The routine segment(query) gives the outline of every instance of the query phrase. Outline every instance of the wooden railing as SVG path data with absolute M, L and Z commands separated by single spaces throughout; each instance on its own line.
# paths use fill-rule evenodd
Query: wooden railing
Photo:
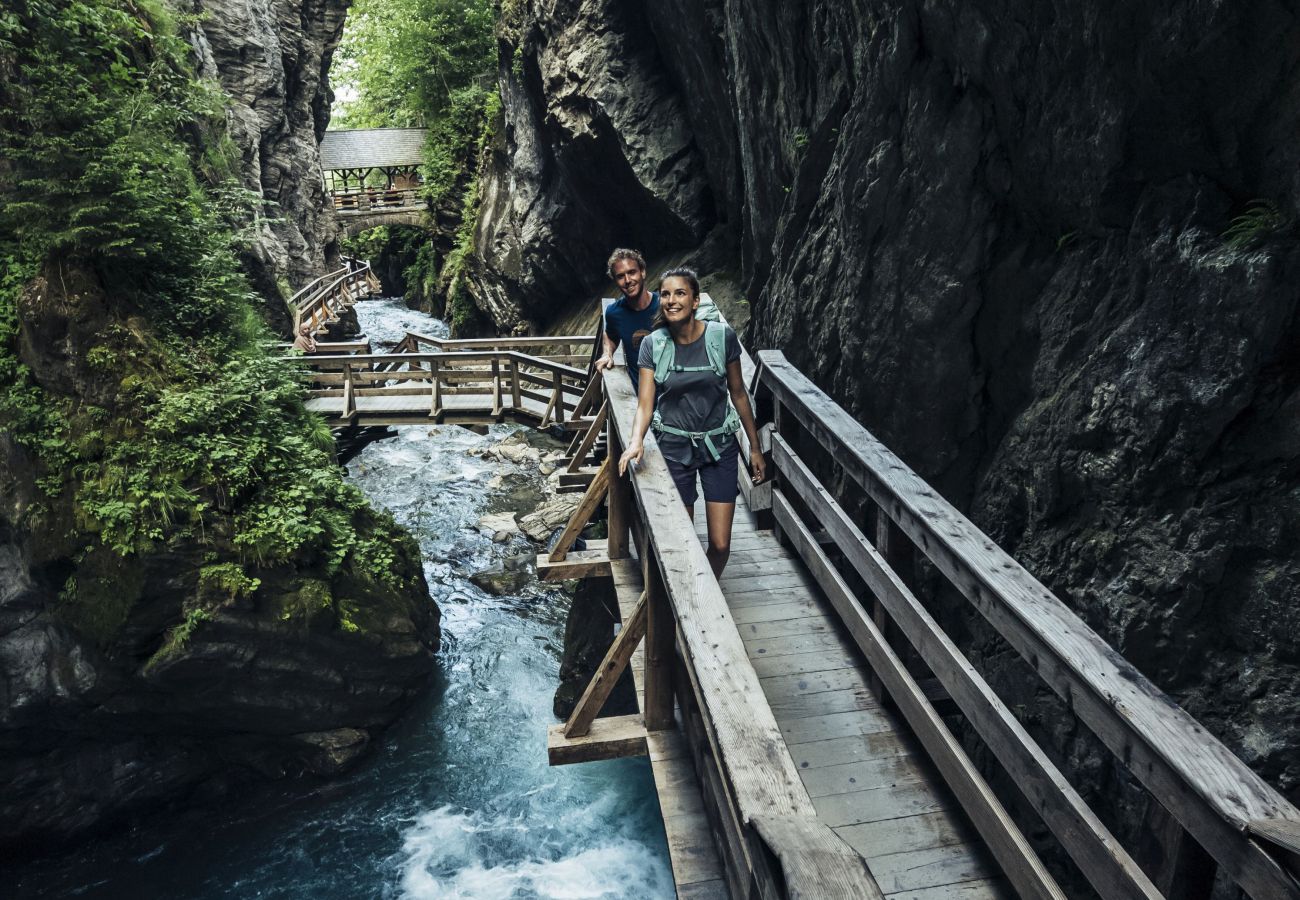
M 418 189 L 364 189 L 353 191 L 338 191 L 329 194 L 337 215 L 343 216 L 405 211 L 426 208 L 427 204 L 419 195 Z
M 574 368 L 586 368 L 591 358 L 590 348 L 593 338 L 589 335 L 577 335 L 468 339 L 439 338 L 408 331 L 403 340 L 395 347 L 393 352 L 418 352 L 427 346 L 440 352 L 479 351 L 495 351 L 512 350 Z
M 313 334 L 318 333 L 327 322 L 335 318 L 342 309 L 364 296 L 378 292 L 381 287 L 368 262 L 340 268 L 316 279 L 297 292 L 288 302 L 293 319 L 293 328 L 295 336 L 303 323 L 310 323 Z
M 1207 898 L 1214 881 L 1213 864 L 1255 898 L 1300 898 L 1300 812 L 1131 665 L 1017 562 L 995 544 L 776 351 L 760 351 L 753 395 L 773 425 L 767 431 L 774 471 L 769 508 L 784 539 L 798 551 L 876 672 L 881 687 L 908 722 L 1016 887 L 1026 896 L 1060 895 L 930 703 L 906 663 L 910 655 L 937 678 L 980 740 L 1100 896 L 1107 898 Z M 1063 700 L 1066 709 L 1095 735 L 1151 795 L 1148 837 L 1158 845 L 1137 864 L 1016 717 L 954 644 L 913 590 L 913 554 L 918 551 Z M 865 493 L 872 511 L 863 526 L 832 496 L 800 454 L 802 448 Z
M 300 358 L 312 372 L 313 387 L 308 391 L 309 398 L 344 398 L 339 418 L 346 422 L 358 417 L 358 398 L 428 396 L 427 415 L 437 420 L 453 409 L 446 397 L 470 394 L 482 398 L 489 415 L 500 417 L 507 411 L 524 416 L 538 427 L 571 423 L 588 391 L 587 372 L 547 359 L 512 350 L 455 350 L 443 352 L 408 351 L 379 354 L 312 356 Z

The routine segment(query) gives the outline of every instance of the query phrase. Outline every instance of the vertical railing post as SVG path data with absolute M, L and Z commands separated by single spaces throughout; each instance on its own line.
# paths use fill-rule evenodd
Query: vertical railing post
M 439 360 L 435 357 L 430 359 L 430 375 L 432 382 L 431 416 L 439 420 L 443 411 L 441 376 Z
M 674 725 L 674 703 L 672 675 L 676 636 L 676 624 L 670 601 L 661 578 L 655 552 L 646 552 L 643 562 L 643 577 L 647 598 L 647 628 L 645 641 L 644 720 L 647 731 L 667 730 Z
M 522 406 L 521 401 L 520 366 L 518 358 L 512 354 L 510 361 L 511 394 L 512 406 L 517 417 Z
M 351 363 L 344 363 L 344 384 L 343 388 L 342 419 L 349 420 L 353 416 L 355 402 L 353 395 L 354 391 L 352 365 Z
M 607 555 L 610 560 L 629 558 L 629 537 L 631 517 L 633 513 L 629 476 L 618 477 L 617 472 L 617 465 L 623 449 L 616 432 L 612 416 L 607 421 L 607 455 L 611 472 L 611 481 L 608 497 L 607 538 Z
M 564 424 L 564 413 L 562 391 L 562 376 L 559 369 L 557 368 L 552 370 L 553 394 L 553 421 L 558 424 Z
M 491 414 L 495 418 L 500 417 L 502 413 L 502 387 L 500 367 L 500 361 L 497 356 L 493 356 L 491 363 L 491 369 L 493 385 L 493 409 Z M 494 354 L 498 352 L 498 348 L 492 347 L 492 351 Z

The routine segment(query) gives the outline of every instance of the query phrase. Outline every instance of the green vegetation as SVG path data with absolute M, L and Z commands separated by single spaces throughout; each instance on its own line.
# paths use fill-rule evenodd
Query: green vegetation
M 333 463 L 329 431 L 302 407 L 297 373 L 263 349 L 269 339 L 235 255 L 254 210 L 234 179 L 235 158 L 224 135 L 221 96 L 194 76 L 180 22 L 156 0 L 16 0 L 0 14 L 0 354 L 0 415 L 12 440 L 31 454 L 44 495 L 23 523 L 51 556 L 70 558 L 78 565 L 62 591 L 69 619 L 104 637 L 111 636 L 133 599 L 107 590 L 130 566 L 124 562 L 187 541 L 217 548 L 241 564 L 204 569 L 203 584 L 229 592 L 256 589 L 242 567 L 290 564 L 392 582 L 395 557 L 390 521 L 376 515 Z M 39 321 L 65 323 L 68 358 L 46 358 L 36 372 L 20 354 L 21 337 Z M 196 615 L 172 635 L 182 644 L 202 618 Z
M 1228 247 L 1237 250 L 1245 250 L 1253 248 L 1270 236 L 1280 234 L 1288 230 L 1293 226 L 1293 222 L 1271 202 L 1266 200 L 1255 200 L 1250 203 L 1245 213 L 1232 219 L 1230 225 L 1222 236 Z
M 427 195 L 436 205 L 453 190 L 473 162 L 472 149 L 487 117 L 496 65 L 495 10 L 492 0 L 357 0 L 352 7 L 331 75 L 341 94 L 353 98 L 337 104 L 333 127 L 428 127 L 423 173 Z
M 409 299 L 433 306 L 432 299 L 440 293 L 446 300 L 445 314 L 458 333 L 479 316 L 464 291 L 464 264 L 472 245 L 472 228 L 478 204 L 477 177 L 484 149 L 500 116 L 500 97 L 493 83 L 496 69 L 495 4 L 490 0 L 356 0 L 331 75 L 344 98 L 335 109 L 334 127 L 423 126 L 429 128 L 422 163 L 423 194 L 435 206 L 459 203 L 465 218 L 455 238 L 454 249 L 442 260 L 428 240 L 418 247 L 387 245 L 387 252 L 409 262 L 405 272 Z M 378 237 L 393 238 L 398 234 L 387 231 Z

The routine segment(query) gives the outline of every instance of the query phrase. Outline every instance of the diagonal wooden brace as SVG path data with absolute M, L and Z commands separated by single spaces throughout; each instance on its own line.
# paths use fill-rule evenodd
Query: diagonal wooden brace
M 610 477 L 610 461 L 607 457 L 571 517 L 549 557 L 551 562 L 558 562 L 564 560 L 567 553 L 604 499 L 609 487 Z
M 564 726 L 564 737 L 579 737 L 587 734 L 621 674 L 626 667 L 645 633 L 647 619 L 646 612 L 647 594 L 643 591 L 624 624 L 622 629 L 611 645 Z

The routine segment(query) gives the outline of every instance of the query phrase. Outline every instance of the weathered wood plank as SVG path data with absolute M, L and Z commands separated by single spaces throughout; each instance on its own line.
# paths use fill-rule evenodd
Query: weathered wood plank
M 963 820 L 947 813 L 929 813 L 915 816 L 836 827 L 837 834 L 869 860 L 884 856 L 971 842 L 979 838 Z
M 552 725 L 548 730 L 548 762 L 552 766 L 641 755 L 646 755 L 646 731 L 640 714 L 599 719 L 594 721 L 588 734 L 579 737 L 565 738 L 563 723 Z
M 777 521 L 804 558 L 872 666 L 873 673 L 879 679 L 942 774 L 1017 889 L 1025 896 L 1063 900 L 1065 895 L 924 694 L 899 657 L 888 644 L 872 617 L 858 602 L 780 490 L 773 494 L 773 510 Z M 797 469 L 793 455 L 786 452 L 787 465 L 781 471 L 788 477 Z M 779 436 L 774 436 L 774 458 L 781 454 L 784 443 Z M 1130 878 L 1140 889 L 1143 878 Z M 1150 896 L 1142 893 L 1127 893 L 1120 896 Z M 800 477 L 811 479 L 805 468 Z M 1121 882 L 1127 891 L 1132 886 L 1127 882 Z M 863 539 L 863 547 L 873 549 Z

